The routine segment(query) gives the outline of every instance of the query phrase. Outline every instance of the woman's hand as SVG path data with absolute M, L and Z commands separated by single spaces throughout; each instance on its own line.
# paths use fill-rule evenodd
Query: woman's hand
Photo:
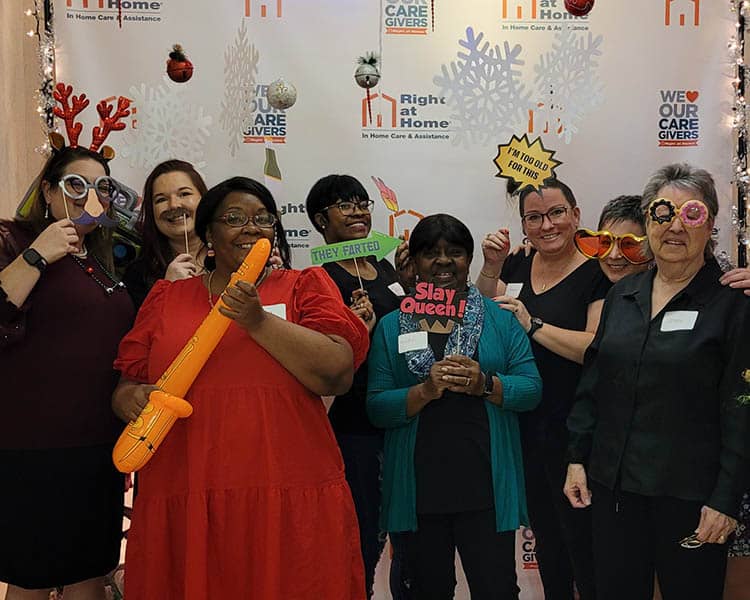
M 113 411 L 118 418 L 126 422 L 131 422 L 136 420 L 149 400 L 149 394 L 158 388 L 154 385 L 131 383 L 127 384 L 121 384 L 115 391 L 112 398 L 112 407 Z
M 446 368 L 450 367 L 452 363 L 446 359 L 434 362 L 431 368 L 428 377 L 422 384 L 429 400 L 437 399 L 441 397 L 445 389 L 448 389 L 452 384 L 450 380 L 445 377 L 446 372 Z
M 695 531 L 696 539 L 704 543 L 714 543 L 723 544 L 727 541 L 730 534 L 735 532 L 737 525 L 737 521 L 733 518 L 726 515 L 708 506 L 703 506 L 701 510 L 701 517 L 697 528 Z
M 587 484 L 587 478 L 584 465 L 580 464 L 570 463 L 568 467 L 566 479 L 564 485 L 563 491 L 570 503 L 575 508 L 585 508 L 591 505 L 592 496 Z
M 409 254 L 409 248 L 408 241 L 403 241 L 396 250 L 394 260 L 399 282 L 405 288 L 414 288 L 416 281 L 416 274 L 415 265 Z
M 176 256 L 174 260 L 167 266 L 166 272 L 164 278 L 169 281 L 173 281 L 190 278 L 196 275 L 200 272 L 200 268 L 195 263 L 193 257 L 189 254 L 183 253 Z
M 234 285 L 226 289 L 221 297 L 225 306 L 219 306 L 219 312 L 234 321 L 249 332 L 255 330 L 268 316 L 264 310 L 259 297 L 256 287 L 252 284 L 243 281 L 239 281 Z
M 450 355 L 445 358 L 446 365 L 442 367 L 443 375 L 443 379 L 449 383 L 448 389 L 454 392 L 472 395 L 481 396 L 484 390 L 484 376 L 481 370 L 479 363 L 468 357 L 461 355 Z
M 45 260 L 49 264 L 56 262 L 66 255 L 70 253 L 78 251 L 79 237 L 78 233 L 72 221 L 66 218 L 55 222 L 51 224 L 43 231 L 39 235 L 32 243 L 30 247 L 36 250 Z
M 350 308 L 358 318 L 360 318 L 367 327 L 369 332 L 372 332 L 376 322 L 376 317 L 374 311 L 374 309 L 366 291 L 361 289 L 353 290 L 352 297 L 352 302 Z
M 513 298 L 509 296 L 499 296 L 492 299 L 497 303 L 499 307 L 512 312 L 527 334 L 531 327 L 531 316 L 523 303 L 517 298 Z
M 281 255 L 279 250 L 277 246 L 274 246 L 273 248 L 267 264 L 273 269 L 279 269 L 283 268 L 283 263 Z
M 509 253 L 510 247 L 510 238 L 508 229 L 502 228 L 495 232 L 486 234 L 481 243 L 481 246 L 484 258 L 484 264 L 481 271 L 494 278 L 499 277 L 502 266 Z
M 750 296 L 750 268 L 744 267 L 746 268 L 736 268 L 724 273 L 720 279 L 720 283 L 736 289 L 743 289 L 745 294 Z

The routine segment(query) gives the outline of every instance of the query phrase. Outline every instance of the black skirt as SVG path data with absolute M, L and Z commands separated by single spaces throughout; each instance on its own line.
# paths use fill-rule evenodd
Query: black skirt
M 114 569 L 119 561 L 123 514 L 124 478 L 113 466 L 111 457 L 112 445 L 91 447 L 36 450 L 0 450 L 0 581 L 28 589 L 40 589 L 66 585 L 105 575 Z

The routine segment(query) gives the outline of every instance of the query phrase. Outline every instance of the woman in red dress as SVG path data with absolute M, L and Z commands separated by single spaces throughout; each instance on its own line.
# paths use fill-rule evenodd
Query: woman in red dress
M 342 393 L 350 387 L 354 370 L 364 359 L 368 346 L 367 328 L 342 302 L 339 291 L 320 267 L 301 271 L 267 268 L 254 286 L 242 282 L 225 291 L 222 313 L 233 321 L 185 397 L 195 408 L 192 416 L 177 423 L 155 455 L 139 473 L 140 484 L 127 547 L 126 595 L 139 600 L 261 598 L 265 600 L 365 600 L 365 591 L 357 522 L 340 455 L 320 397 Z M 261 236 L 273 240 L 287 266 L 289 251 L 273 197 L 263 184 L 237 176 L 206 192 L 196 212 L 196 232 L 216 256 L 206 275 L 172 282 L 158 281 L 143 304 L 133 329 L 122 341 L 116 365 L 123 377 L 112 399 L 115 412 L 126 422 L 138 416 L 155 382 L 201 323 L 249 249 Z

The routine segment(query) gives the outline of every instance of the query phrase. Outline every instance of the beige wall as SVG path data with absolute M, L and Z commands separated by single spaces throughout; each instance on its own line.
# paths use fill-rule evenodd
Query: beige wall
M 44 143 L 44 133 L 36 109 L 37 105 L 34 93 L 38 85 L 38 39 L 29 37 L 24 34 L 35 25 L 34 18 L 24 15 L 24 9 L 33 8 L 33 2 L 26 0 L 0 0 L 0 182 L 0 219 L 12 216 L 18 203 L 31 181 L 39 171 L 44 159 L 33 149 Z

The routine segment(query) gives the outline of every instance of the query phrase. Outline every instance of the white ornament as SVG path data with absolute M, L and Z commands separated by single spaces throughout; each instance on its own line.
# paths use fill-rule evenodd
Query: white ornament
M 377 66 L 378 60 L 376 56 L 371 54 L 365 57 L 360 57 L 359 61 L 359 65 L 356 70 L 354 76 L 356 82 L 361 88 L 370 89 L 377 85 L 381 76 Z
M 297 97 L 297 92 L 294 86 L 283 78 L 279 78 L 268 86 L 266 95 L 269 105 L 278 110 L 286 110 L 295 104 Z

